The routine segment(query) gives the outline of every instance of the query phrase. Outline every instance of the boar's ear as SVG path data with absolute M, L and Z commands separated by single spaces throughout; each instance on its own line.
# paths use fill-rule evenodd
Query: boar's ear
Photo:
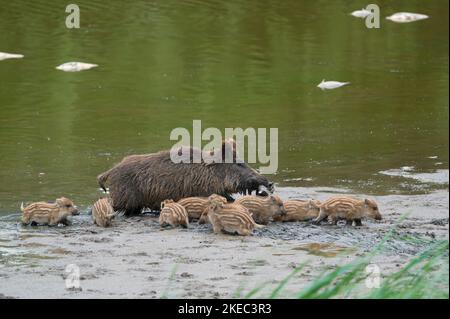
M 222 151 L 221 149 L 222 155 L 222 161 L 225 162 L 225 160 L 227 152 L 232 152 L 233 160 L 234 163 L 236 160 L 236 143 L 234 139 L 230 138 L 225 140 L 222 143 Z
M 165 205 L 165 201 L 162 201 L 160 206 L 161 210 L 163 209 Z

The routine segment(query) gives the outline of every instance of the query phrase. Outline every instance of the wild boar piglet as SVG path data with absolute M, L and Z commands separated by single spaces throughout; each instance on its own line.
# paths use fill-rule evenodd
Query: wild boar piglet
M 239 198 L 235 202 L 236 204 L 240 204 L 247 208 L 252 215 L 253 219 L 260 224 L 266 224 L 274 218 L 283 217 L 286 213 L 285 208 L 283 202 L 280 197 L 276 195 L 262 196 L 247 195 Z
M 206 208 L 208 207 L 209 203 L 209 198 L 207 197 L 188 197 L 180 200 L 177 203 L 181 205 L 185 208 L 189 218 L 189 220 L 199 219 L 202 215 Z M 220 199 L 223 203 L 227 202 L 226 198 L 219 195 L 210 195 L 212 196 L 217 196 L 217 199 Z
M 251 215 L 245 207 L 239 204 L 231 203 L 233 204 L 224 204 L 219 201 L 213 201 L 208 208 L 207 216 L 213 227 L 214 233 L 218 234 L 222 232 L 247 236 L 252 234 L 255 228 L 264 227 L 261 225 L 256 224 Z
M 356 226 L 362 226 L 361 219 L 367 217 L 377 220 L 381 220 L 382 218 L 376 202 L 370 199 L 366 199 L 362 200 L 343 196 L 338 197 L 333 197 L 325 201 L 321 206 L 319 216 L 314 221 L 315 224 L 320 224 L 321 221 L 328 217 L 331 223 L 336 224 L 341 219 L 347 220 L 347 224 L 352 225 L 354 221 Z
M 236 204 L 234 203 L 227 203 L 226 199 L 225 198 L 221 196 L 216 194 L 212 194 L 212 195 L 208 197 L 208 201 L 207 205 L 200 218 L 198 222 L 201 224 L 209 223 L 208 212 L 209 214 L 209 207 L 214 203 L 219 203 L 231 205 L 229 204 Z M 252 216 L 252 215 L 247 208 L 241 205 L 237 205 L 233 207 L 233 209 L 241 211 L 241 212 L 250 215 L 248 216 Z M 231 206 L 226 206 L 229 207 Z
M 284 206 L 287 213 L 283 216 L 274 217 L 275 221 L 289 222 L 300 221 L 309 221 L 315 219 L 319 215 L 321 202 L 317 200 L 289 200 L 284 202 Z
M 29 224 L 48 225 L 53 226 L 61 223 L 67 225 L 71 222 L 69 220 L 71 216 L 78 215 L 78 209 L 70 199 L 63 197 L 56 199 L 55 203 L 43 202 L 37 202 L 30 204 L 25 207 L 21 203 L 22 219 L 22 224 Z
M 95 202 L 92 208 L 92 217 L 95 224 L 101 227 L 110 227 L 115 216 L 114 210 L 110 198 L 101 198 Z
M 189 222 L 188 215 L 185 208 L 181 205 L 169 199 L 170 200 L 164 200 L 161 204 L 161 209 L 159 219 L 159 224 L 163 227 L 169 225 L 173 227 L 181 226 L 185 228 L 189 226 Z

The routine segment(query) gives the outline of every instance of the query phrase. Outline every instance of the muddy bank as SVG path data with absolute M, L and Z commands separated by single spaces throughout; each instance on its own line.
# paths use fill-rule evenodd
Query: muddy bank
M 275 284 L 303 262 L 308 264 L 285 291 L 286 297 L 303 287 L 322 271 L 351 260 L 373 248 L 398 222 L 401 215 L 407 213 L 408 217 L 396 228 L 394 237 L 387 244 L 384 251 L 375 260 L 384 274 L 399 268 L 429 242 L 441 238 L 448 238 L 449 198 L 447 189 L 424 195 L 395 195 L 375 197 L 385 218 L 380 222 L 365 221 L 363 227 L 333 226 L 316 226 L 306 223 L 276 223 L 255 231 L 255 236 L 241 237 L 213 234 L 209 226 L 193 223 L 189 229 L 176 229 L 160 230 L 156 216 L 150 214 L 129 218 L 119 217 L 112 228 L 102 229 L 93 225 L 87 212 L 77 216 L 70 227 L 24 227 L 19 224 L 19 213 L 0 218 L 0 298 L 14 297 L 55 298 L 118 298 L 205 297 L 218 298 L 231 297 L 241 290 L 247 291 L 263 283 Z M 306 189 L 302 188 L 279 188 L 278 193 L 284 198 L 312 198 L 324 199 L 334 194 L 343 194 L 344 190 L 325 188 Z M 66 267 L 71 264 L 79 266 L 81 290 L 67 290 L 65 286 Z

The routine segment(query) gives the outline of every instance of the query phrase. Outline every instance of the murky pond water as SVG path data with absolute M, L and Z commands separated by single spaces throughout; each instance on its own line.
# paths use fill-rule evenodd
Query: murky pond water
M 202 1 L 110 1 L 76 0 L 81 9 L 81 29 L 65 29 L 65 3 L 58 1 L 0 1 L 0 51 L 24 54 L 24 59 L 0 61 L 0 214 L 16 211 L 21 201 L 52 199 L 63 194 L 70 197 L 81 206 L 88 206 L 99 193 L 95 177 L 127 154 L 144 153 L 170 148 L 169 133 L 175 127 L 192 128 L 192 119 L 201 119 L 204 127 L 279 127 L 279 173 L 269 177 L 282 186 L 317 186 L 342 187 L 371 194 L 420 193 L 436 188 L 448 188 L 449 79 L 448 74 L 448 1 L 380 1 L 382 20 L 380 29 L 367 29 L 362 20 L 347 14 L 368 4 L 360 1 Z M 430 19 L 408 24 L 396 24 L 383 18 L 397 11 L 410 11 L 428 14 Z M 54 68 L 70 60 L 99 64 L 97 68 L 77 73 L 65 73 Z M 383 172 L 400 169 L 405 166 L 414 168 L 409 174 L 438 174 L 438 178 L 423 180 Z M 331 91 L 322 91 L 315 86 L 323 79 L 352 82 L 347 86 Z

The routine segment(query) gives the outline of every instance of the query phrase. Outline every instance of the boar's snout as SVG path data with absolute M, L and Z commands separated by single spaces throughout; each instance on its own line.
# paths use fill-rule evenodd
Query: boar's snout
M 256 191 L 257 195 L 264 196 L 268 195 L 266 191 L 266 190 L 270 192 L 271 193 L 273 193 L 273 183 L 269 182 L 265 177 L 261 176 L 256 176 L 249 179 L 246 184 L 247 184 L 245 188 L 249 190 L 250 192 L 255 191 Z

